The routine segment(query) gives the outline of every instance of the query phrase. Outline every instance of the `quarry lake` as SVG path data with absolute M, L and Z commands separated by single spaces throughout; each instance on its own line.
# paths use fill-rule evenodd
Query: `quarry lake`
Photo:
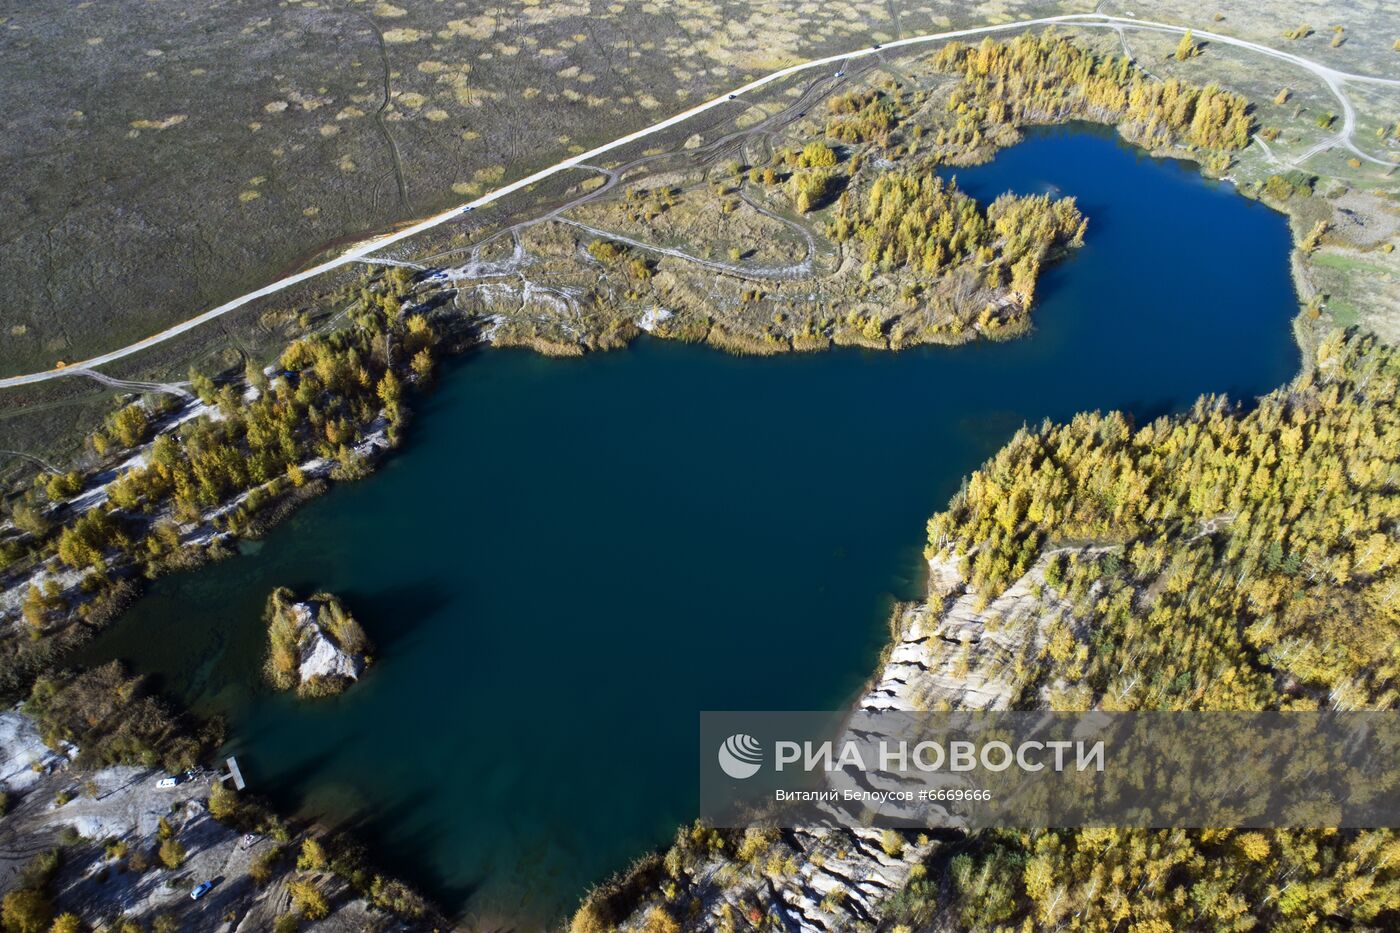
M 419 400 L 405 447 L 368 480 L 334 488 L 232 560 L 160 580 L 81 660 L 121 658 L 201 714 L 223 713 L 250 789 L 290 811 L 338 820 L 369 843 L 374 861 L 417 883 L 450 911 L 536 924 L 563 916 L 589 886 L 666 841 L 696 810 L 698 712 L 703 709 L 827 709 L 850 701 L 875 666 L 892 602 L 922 595 L 924 522 L 1017 427 L 1093 409 L 1125 408 L 1140 421 L 1187 408 L 1204 392 L 1249 399 L 1283 384 L 1298 367 L 1289 322 L 1297 307 L 1288 271 L 1289 233 L 1284 218 L 1197 174 L 1193 166 L 1149 159 L 1098 130 L 1039 130 L 986 166 L 956 172 L 963 188 L 986 202 L 1002 192 L 1074 194 L 1089 221 L 1086 245 L 1043 275 L 1033 334 L 1016 341 L 887 353 L 849 350 L 753 359 L 643 338 L 628 350 L 563 361 L 519 351 L 476 351 L 445 366 L 435 392 Z M 263 603 L 274 586 L 337 592 L 377 642 L 378 656 L 364 681 L 336 700 L 301 701 L 263 686 Z

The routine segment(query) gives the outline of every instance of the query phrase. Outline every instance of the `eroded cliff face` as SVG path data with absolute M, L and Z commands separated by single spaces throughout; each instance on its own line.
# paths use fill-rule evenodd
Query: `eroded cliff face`
M 592 933 L 594 929 L 657 930 L 660 910 L 687 930 L 744 930 L 774 916 L 785 930 L 818 933 L 874 929 L 892 897 L 921 876 L 923 861 L 956 832 L 894 835 L 874 829 L 824 828 L 777 831 L 750 829 L 733 846 L 717 844 L 717 836 L 702 829 L 683 829 L 662 862 L 638 872 L 621 885 L 635 903 L 620 920 L 607 918 L 606 893 L 589 900 L 574 921 L 574 933 Z M 1037 659 L 1046 649 L 1048 632 L 1058 625 L 1076 626 L 1069 604 L 1045 584 L 1044 569 L 1054 554 L 1084 548 L 1047 551 L 1031 569 L 997 598 L 987 601 L 964 581 L 952 554 L 940 554 L 930 561 L 929 599 L 896 608 L 893 640 L 870 686 L 855 705 L 866 711 L 999 710 L 1026 699 L 1026 690 L 1049 691 L 1056 685 L 1033 685 Z

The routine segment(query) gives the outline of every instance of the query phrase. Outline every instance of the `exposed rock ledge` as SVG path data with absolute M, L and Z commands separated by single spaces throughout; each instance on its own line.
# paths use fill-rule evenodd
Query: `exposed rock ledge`
M 44 776 L 67 765 L 76 755 L 77 749 L 69 743 L 63 742 L 58 750 L 51 749 L 45 744 L 33 719 L 16 710 L 0 711 L 0 793 L 25 793 L 41 782 Z
M 939 709 L 1005 710 L 1023 690 L 1052 625 L 1066 617 L 1071 608 L 1045 586 L 1044 567 L 1054 552 L 1047 552 L 1020 580 L 982 608 L 980 596 L 962 579 L 955 557 L 942 553 L 930 561 L 929 600 L 896 608 L 895 638 L 874 680 L 855 706 L 864 710 L 918 711 Z M 731 929 L 734 918 L 774 916 L 785 930 L 812 933 L 873 929 L 885 900 L 902 890 L 940 841 L 923 835 L 891 847 L 891 839 L 874 829 L 819 829 L 780 834 L 767 850 L 768 857 L 743 863 L 730 854 L 708 855 L 684 867 L 680 890 L 700 907 L 677 918 L 685 930 Z M 655 889 L 669 884 L 664 880 L 624 886 L 640 895 L 637 906 L 615 926 L 626 931 L 643 929 L 653 908 L 677 902 Z M 575 917 L 574 933 L 587 933 L 606 918 L 607 909 L 595 898 Z
M 443 929 L 431 915 L 414 922 L 378 907 L 330 871 L 300 871 L 295 868 L 298 847 L 318 830 L 295 833 L 282 841 L 267 835 L 246 833 L 211 816 L 208 799 L 219 776 L 206 770 L 183 775 L 176 786 L 159 786 L 164 772 L 124 764 L 86 771 L 75 765 L 79 749 L 64 742 L 57 751 L 44 745 L 34 719 L 17 708 L 0 712 L 0 792 L 7 794 L 9 810 L 0 821 L 0 893 L 25 885 L 26 867 L 49 847 L 62 848 L 56 874 L 45 887 L 59 910 L 79 912 L 88 922 L 82 929 L 117 931 L 113 917 L 124 917 L 150 930 L 158 917 L 182 931 L 218 931 L 222 933 L 264 933 L 297 909 L 293 901 L 294 885 L 310 881 L 325 895 L 330 913 L 309 928 L 326 933 L 398 933 Z M 167 835 L 179 845 L 179 865 L 165 864 L 156 854 Z M 214 888 L 198 902 L 189 897 L 193 885 L 214 880 Z
M 336 644 L 316 620 L 314 607 L 309 602 L 299 602 L 292 605 L 298 624 L 299 654 L 298 676 L 302 687 L 319 678 L 342 678 L 357 680 L 363 669 L 364 659 L 362 655 L 350 653 Z
M 369 662 L 370 643 L 359 625 L 335 596 L 324 592 L 305 600 L 297 600 L 291 590 L 280 588 L 269 597 L 266 613 L 269 635 L 268 676 L 281 689 L 296 689 L 302 696 L 323 696 L 339 693 L 358 680 Z

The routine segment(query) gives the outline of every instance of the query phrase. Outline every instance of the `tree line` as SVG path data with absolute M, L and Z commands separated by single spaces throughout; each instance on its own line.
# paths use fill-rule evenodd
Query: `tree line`
M 1003 43 L 987 38 L 975 46 L 952 42 L 931 58 L 935 69 L 961 77 L 948 99 L 947 109 L 959 116 L 956 125 L 939 142 L 974 147 L 997 126 L 1063 122 L 1077 118 L 1118 125 L 1130 139 L 1149 148 L 1178 144 L 1212 150 L 1237 150 L 1247 146 L 1254 123 L 1246 98 L 1212 85 L 1198 86 L 1174 78 L 1160 81 L 1144 74 L 1127 56 L 1098 55 L 1061 36 L 1047 33 L 1024 34 Z
M 876 271 L 908 270 L 921 277 L 933 279 L 952 267 L 973 261 L 985 268 L 984 280 L 994 288 L 1008 283 L 1023 307 L 1030 305 L 1041 263 L 1052 248 L 1081 245 L 1087 222 L 1072 199 L 1002 194 L 985 211 L 971 198 L 927 167 L 883 172 L 857 197 L 843 196 L 827 229 L 837 243 L 855 242 L 861 245 L 867 279 Z
M 1036 670 L 1027 674 L 1018 706 L 1063 709 L 1394 709 L 1400 699 L 1400 539 L 1396 532 L 1400 510 L 1400 353 L 1370 337 L 1336 335 L 1323 342 L 1314 368 L 1248 410 L 1214 397 L 1202 399 L 1188 415 L 1135 426 L 1120 414 L 1079 415 L 1069 424 L 1024 431 L 969 479 L 948 510 L 929 523 L 929 554 L 960 555 L 964 570 L 984 598 L 996 595 L 1057 544 L 1060 554 L 1043 562 L 1045 588 L 1073 607 L 1068 620 L 1046 632 Z M 984 832 L 942 857 L 935 867 L 956 895 L 947 916 L 972 929 L 1009 931 L 1062 926 L 1095 931 L 1382 929 L 1400 926 L 1400 838 L 1394 831 L 1082 829 Z M 900 904 L 912 917 L 920 903 L 907 896 Z
M 217 530 L 237 534 L 254 530 L 270 508 L 314 491 L 322 481 L 308 479 L 302 466 L 319 462 L 333 479 L 356 479 L 370 468 L 359 448 L 370 434 L 382 428 L 390 444 L 396 443 L 405 418 L 403 399 L 408 385 L 431 377 L 438 336 L 425 314 L 405 310 L 403 301 L 412 283 L 406 271 L 395 268 L 353 293 L 345 325 L 300 338 L 286 347 L 269 374 L 251 363 L 242 377 L 220 381 L 193 371 L 191 382 L 207 412 L 172 429 L 158 430 L 172 403 L 136 401 L 113 413 L 87 441 L 95 454 L 107 463 L 125 458 L 154 434 L 141 459 L 105 487 L 106 499 L 81 511 L 64 503 L 88 478 L 70 484 L 65 476 L 51 499 L 43 489 L 32 490 L 9 507 L 16 529 L 0 543 L 0 566 L 35 567 L 52 558 L 84 574 L 80 586 L 64 590 L 54 580 L 29 586 L 22 608 L 32 640 L 4 638 L 0 668 L 0 688 L 23 689 L 29 678 L 51 660 L 46 636 L 65 631 L 74 617 L 94 620 L 115 611 L 132 593 L 127 571 L 133 566 L 152 577 L 172 567 L 187 565 L 198 554 L 183 544 L 190 525 L 210 521 Z

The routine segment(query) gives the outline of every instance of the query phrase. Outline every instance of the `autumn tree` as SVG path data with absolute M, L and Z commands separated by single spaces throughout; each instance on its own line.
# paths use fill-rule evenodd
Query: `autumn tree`
M 162 841 L 159 846 L 158 856 L 161 863 L 168 869 L 174 870 L 182 864 L 186 857 L 186 851 L 184 847 L 177 839 L 167 838 Z
M 53 917 L 53 906 L 47 895 L 40 889 L 31 887 L 13 890 L 6 894 L 0 904 L 0 922 L 7 933 L 44 933 Z
M 1177 61 L 1184 61 L 1197 55 L 1199 50 L 1193 38 L 1192 32 L 1188 29 L 1182 36 L 1175 50 L 1175 57 Z
M 325 895 L 314 882 L 308 879 L 297 879 L 288 884 L 287 889 L 293 901 L 303 918 L 310 921 L 321 920 L 330 914 L 329 903 Z

